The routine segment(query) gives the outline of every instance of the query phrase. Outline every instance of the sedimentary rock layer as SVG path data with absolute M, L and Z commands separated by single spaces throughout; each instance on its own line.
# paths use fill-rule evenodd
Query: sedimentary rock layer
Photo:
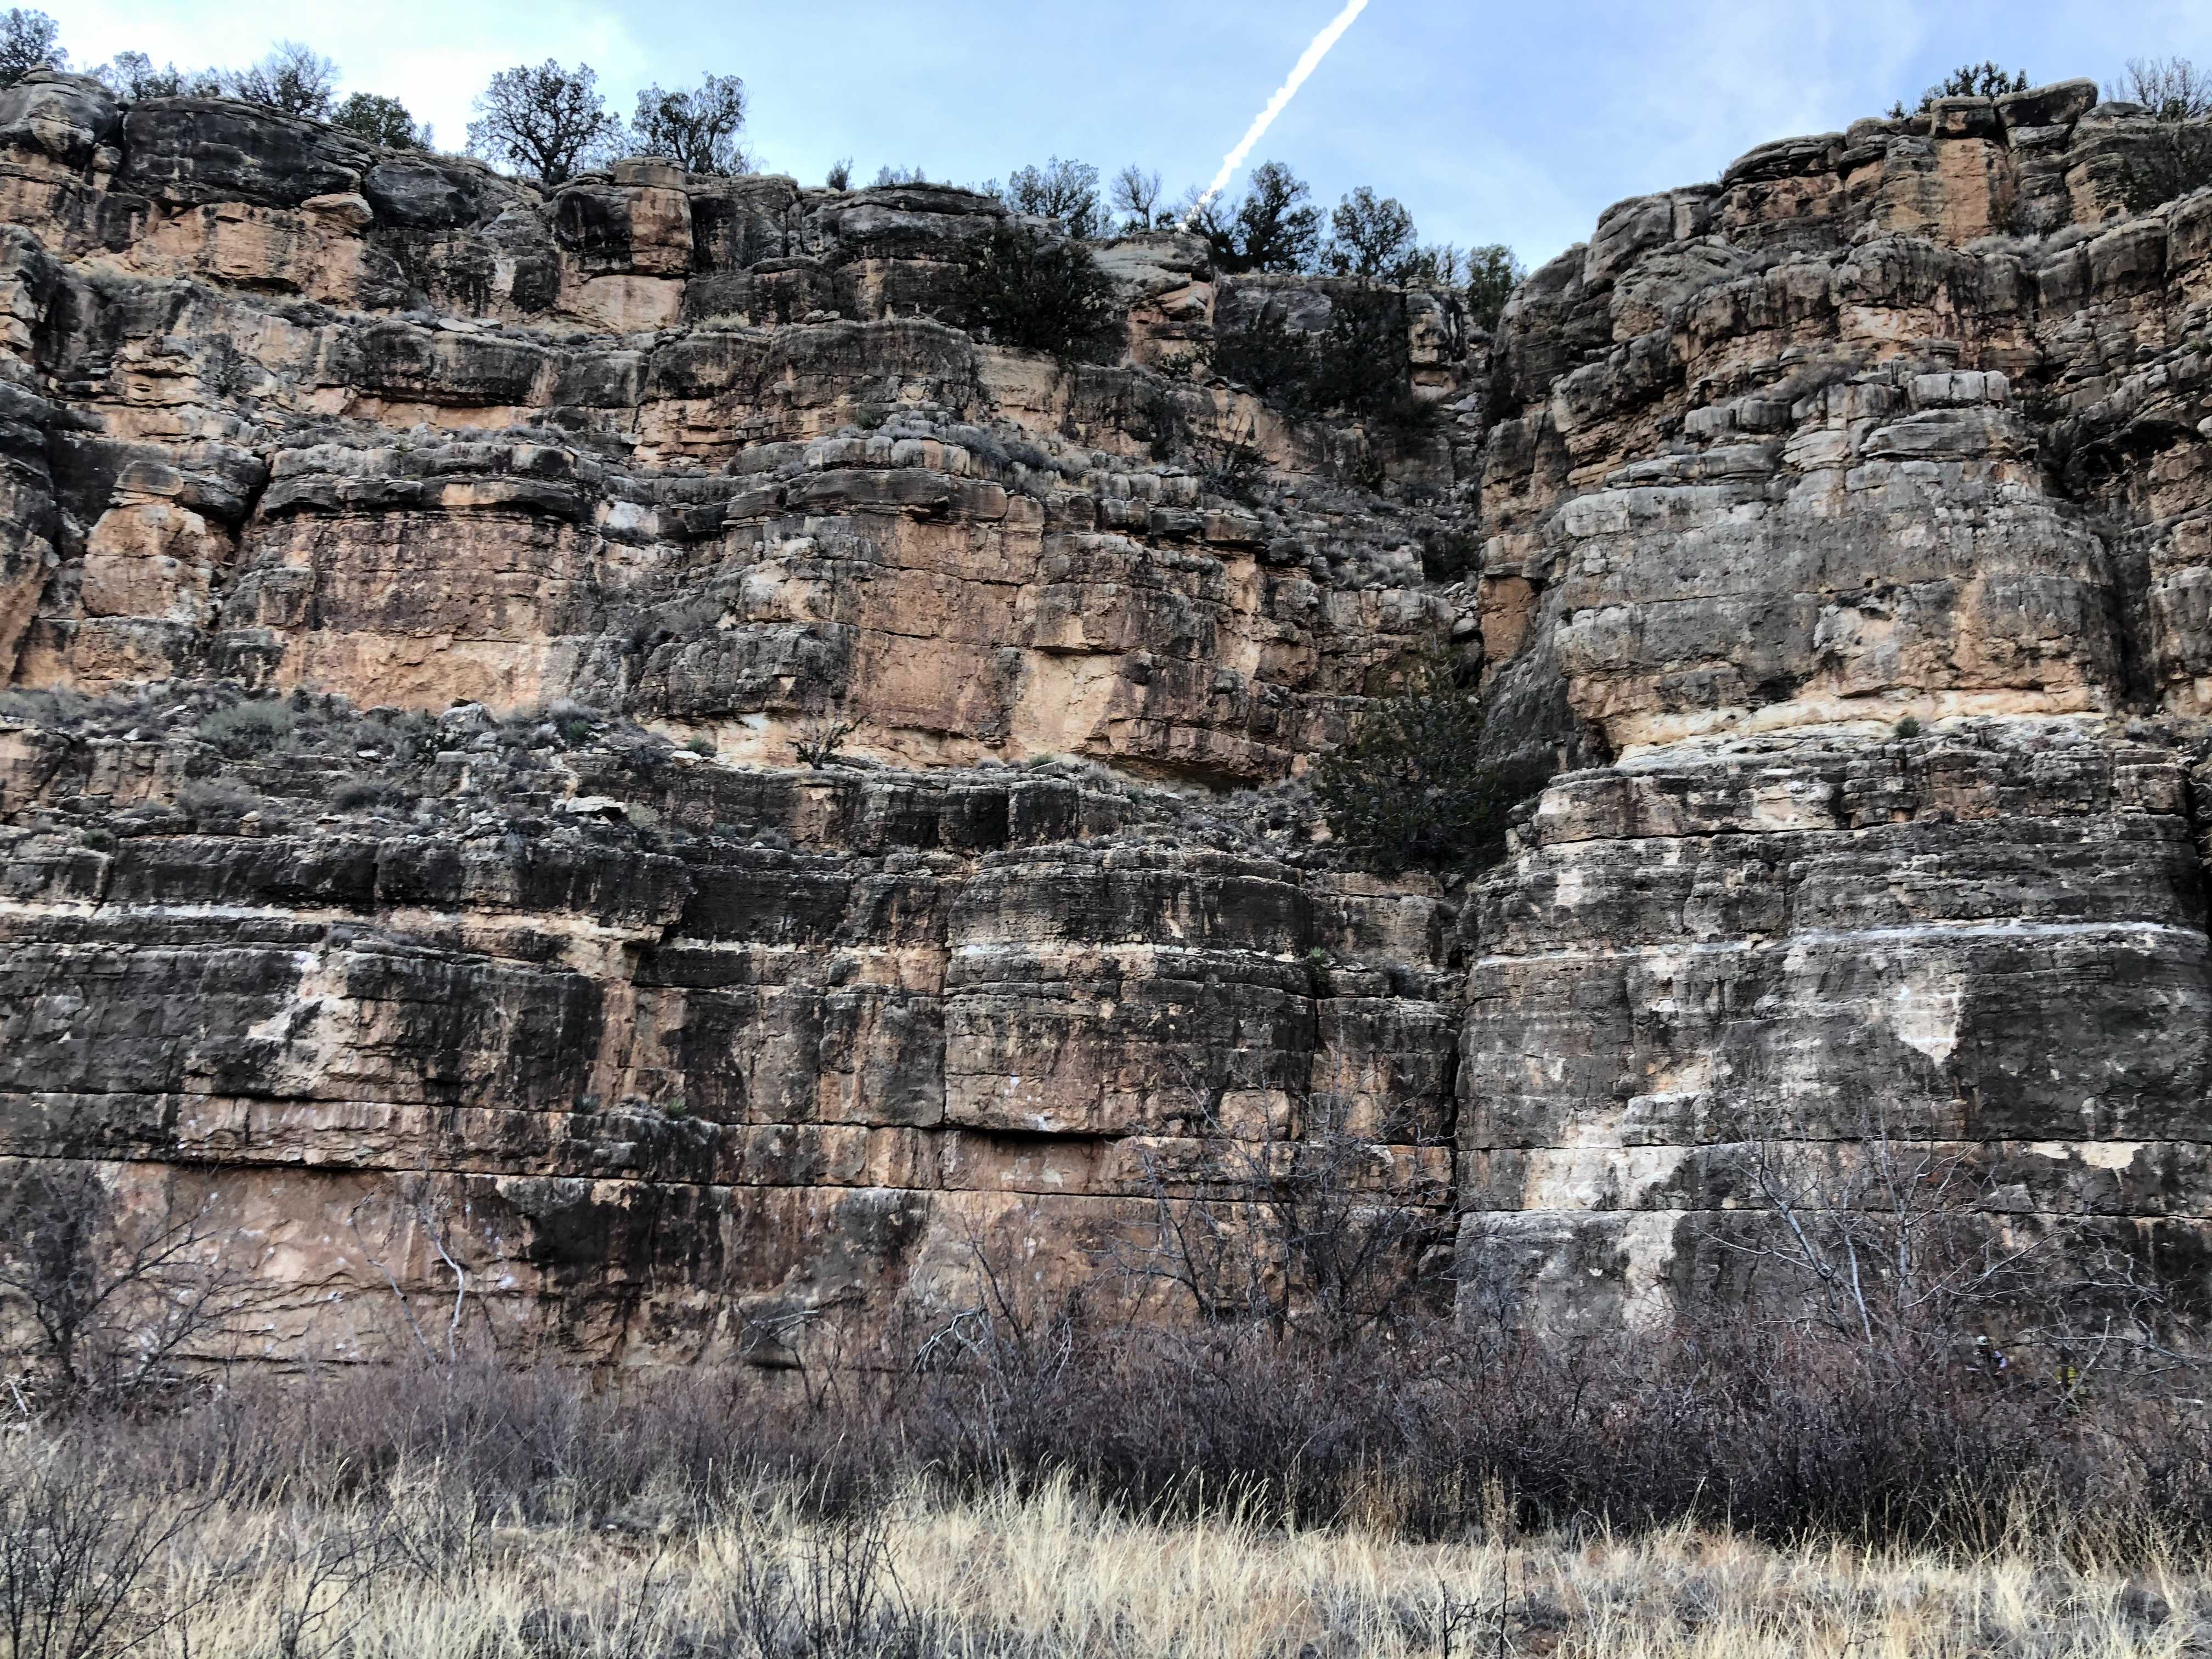
M 0 553 L 0 682 L 17 689 L 0 751 L 0 1156 L 100 1161 L 147 1208 L 211 1192 L 298 1296 L 262 1352 L 376 1358 L 409 1345 L 404 1297 L 468 1284 L 506 1342 L 605 1360 L 738 1353 L 781 1364 L 819 1331 L 865 1347 L 905 1313 L 957 1304 L 981 1247 L 1063 1287 L 1158 1206 L 1228 1194 L 1227 1148 L 1284 1149 L 1321 1124 L 1376 1146 L 1361 1181 L 1397 1200 L 1441 1201 L 1451 1185 L 1449 915 L 1435 883 L 1381 883 L 1309 856 L 1305 810 L 1262 805 L 1192 828 L 1181 795 L 1281 781 L 1344 734 L 1348 713 L 1461 617 L 1421 570 L 1463 468 L 1446 436 L 1374 463 L 1425 481 L 1425 504 L 1325 474 L 1360 434 L 1294 425 L 1226 383 L 1156 375 L 1145 365 L 1208 338 L 1218 285 L 1193 238 L 1151 234 L 1100 250 L 1128 312 L 1123 362 L 1079 365 L 994 347 L 944 320 L 960 246 L 1006 211 L 994 199 L 935 185 L 834 192 L 634 161 L 547 193 L 453 158 L 378 152 L 331 130 L 217 100 L 117 101 L 90 82 L 40 74 L 0 95 L 0 255 L 9 536 Z M 1424 395 L 1455 396 L 1469 368 L 1455 308 L 1419 295 L 1403 302 Z
M 0 1086 L 9 1154 L 179 1167 L 235 1190 L 254 1231 L 301 1282 L 335 1295 L 316 1327 L 336 1352 L 375 1352 L 394 1334 L 381 1270 L 434 1282 L 430 1232 L 496 1281 L 487 1301 L 513 1335 L 604 1357 L 638 1342 L 672 1356 L 756 1349 L 783 1321 L 892 1297 L 915 1273 L 957 1279 L 971 1245 L 1048 1242 L 1062 1273 L 1158 1200 L 1210 1194 L 1208 1139 L 1292 1141 L 1316 1116 L 1405 1150 L 1381 1187 L 1444 1187 L 1452 1038 L 1434 899 L 1362 878 L 1114 835 L 1135 814 L 1129 799 L 1054 775 L 752 774 L 666 760 L 630 811 L 749 825 L 750 844 L 708 836 L 652 853 L 623 824 L 558 830 L 501 814 L 434 825 L 200 826 L 114 813 L 108 851 L 61 836 L 15 837 L 0 926 Z M 107 755 L 95 767 L 158 770 L 159 757 Z
M 1470 1254 L 1509 1243 L 1557 1303 L 1614 1309 L 1745 1275 L 1748 1259 L 1721 1242 L 1775 1200 L 1762 1166 L 1778 1141 L 1840 1169 L 1893 1137 L 1938 1146 L 2015 1236 L 2083 1218 L 2201 1296 L 2212 1190 L 2205 1182 L 2207 945 L 2193 762 L 2202 752 L 2203 583 L 2212 516 L 2212 130 L 2158 123 L 2075 82 L 1760 149 L 1709 185 L 1624 203 L 1520 292 L 1498 349 L 1504 419 L 1489 433 L 1482 613 L 1494 694 L 1530 730 L 1571 732 L 1617 764 L 1559 781 L 1534 812 L 1516 855 L 1481 884 L 1460 1081 Z
M 999 347 L 955 325 L 958 250 L 1004 208 L 938 185 L 836 192 L 632 161 L 547 193 L 454 158 L 398 154 L 222 100 L 117 101 L 88 82 L 39 74 L 0 95 L 0 1158 L 98 1161 L 130 1202 L 160 1210 L 212 1192 L 295 1296 L 261 1352 L 380 1358 L 417 1340 L 406 1299 L 457 1284 L 510 1346 L 626 1361 L 858 1352 L 968 1304 L 978 1248 L 1053 1294 L 1193 1204 L 1234 1207 L 1240 1172 L 1349 1133 L 1378 1204 L 1462 1208 L 1465 1283 L 1552 1317 L 1640 1318 L 1689 1289 L 1757 1294 L 1742 1245 L 1773 1221 L 1775 1149 L 1832 1195 L 1902 1138 L 1966 1170 L 1981 1223 L 2014 1237 L 2090 1236 L 2202 1294 L 2209 966 L 2200 831 L 2212 501 L 2212 139 L 2069 83 L 1763 147 L 1709 184 L 1623 203 L 1521 289 L 1493 340 L 1436 294 L 1396 295 L 1420 421 L 1399 432 L 1290 418 L 1204 366 L 1217 329 L 1324 326 L 1343 289 L 1322 279 L 1218 276 L 1196 240 L 1150 234 L 1097 249 L 1127 311 L 1121 360 L 1082 366 Z M 1366 876 L 1322 837 L 1297 779 L 1419 654 L 1480 671 L 1497 750 L 1564 768 L 1480 879 Z

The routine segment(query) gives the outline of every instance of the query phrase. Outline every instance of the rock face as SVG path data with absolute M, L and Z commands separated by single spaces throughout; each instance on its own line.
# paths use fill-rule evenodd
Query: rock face
M 1206 1187 L 1205 1136 L 1287 1140 L 1316 1115 L 1402 1150 L 1386 1180 L 1443 1189 L 1454 1032 L 1434 895 L 1159 838 L 1157 805 L 1073 769 L 963 774 L 744 772 L 638 744 L 623 756 L 515 749 L 522 780 L 582 791 L 538 818 L 498 749 L 452 755 L 486 777 L 452 779 L 404 824 L 365 817 L 285 827 L 281 765 L 230 770 L 272 793 L 235 800 L 101 814 L 113 837 L 16 833 L 9 848 L 0 1085 L 14 1155 L 99 1158 L 186 1171 L 236 1191 L 293 1277 L 342 1293 L 313 1331 L 337 1354 L 374 1353 L 397 1336 L 379 1272 L 436 1281 L 430 1234 L 500 1279 L 486 1305 L 505 1335 L 604 1357 L 626 1351 L 780 1357 L 785 1326 L 963 1277 L 975 1243 L 1041 1251 L 1059 1273 L 1081 1271 L 1085 1242 Z M 80 815 L 101 783 L 186 769 L 204 745 L 60 741 L 14 767 Z M 630 818 L 710 830 L 648 852 Z M 368 721 L 348 745 L 407 741 Z
M 1406 296 L 1409 382 L 1437 417 L 1409 436 L 1293 421 L 1193 365 L 1214 332 L 1266 313 L 1320 327 L 1329 283 L 1214 276 L 1198 242 L 1157 234 L 1098 251 L 1128 309 L 1123 361 L 1079 366 L 992 346 L 946 321 L 961 244 L 1004 209 L 937 185 L 833 192 L 633 161 L 552 191 L 215 100 L 118 103 L 91 82 L 38 74 L 0 98 L 0 1158 L 97 1160 L 149 1206 L 215 1192 L 300 1297 L 267 1337 L 271 1356 L 380 1357 L 415 1340 L 404 1298 L 468 1288 L 507 1345 L 631 1364 L 737 1353 L 771 1365 L 965 1305 L 974 1250 L 1000 1249 L 1049 1290 L 1161 1212 L 1231 1196 L 1222 1152 L 1356 1134 L 1378 1200 L 1468 1208 L 1462 1251 L 1559 1316 L 1640 1317 L 1674 1291 L 1741 1278 L 1718 1234 L 1760 1208 L 1756 1149 L 1775 1141 L 1861 1158 L 1870 1122 L 1964 1152 L 2026 1231 L 2078 1218 L 2203 1285 L 2209 948 L 2195 772 L 2212 672 L 2212 140 L 2069 84 L 1762 148 L 1711 185 L 1625 203 L 1519 292 L 1494 342 L 1434 295 Z M 1416 653 L 1479 660 L 1500 744 L 1567 765 L 1474 884 L 1365 876 L 1319 841 L 1296 780 Z
M 1741 1279 L 1744 1266 L 1723 1244 L 1741 1209 L 1762 1207 L 1759 1162 L 1778 1139 L 1851 1160 L 1870 1132 L 1964 1154 L 2012 1228 L 2118 1225 L 2136 1253 L 2200 1285 L 2205 1271 L 2203 1138 L 2212 981 L 2188 774 L 2168 748 L 1978 725 L 1954 735 L 1887 744 L 1756 740 L 1713 754 L 1657 756 L 1563 781 L 1547 793 L 1509 875 L 1486 882 L 1467 1014 L 1461 1139 L 1483 1249 L 1509 1248 L 1524 1270 L 1580 1311 L 1624 1307 Z
M 2175 193 L 2212 180 L 2212 128 L 2161 125 L 2074 83 L 1758 149 L 1710 186 L 1623 203 L 1519 293 L 1506 323 L 1483 489 L 1482 611 L 1492 693 L 1528 732 L 1569 735 L 1614 765 L 1556 782 L 1474 906 L 1460 1090 L 1470 1250 L 1507 1242 L 1556 1303 L 1624 1308 L 1741 1274 L 1719 1237 L 1766 1202 L 1750 1164 L 1775 1137 L 1861 1156 L 1869 1131 L 1930 1138 L 1970 1162 L 2020 1231 L 2086 1222 L 2204 1292 L 2207 952 L 2195 761 L 2203 751 L 2204 585 L 2212 544 L 2212 192 Z
M 696 179 L 646 161 L 562 188 L 550 199 L 464 161 L 373 155 L 337 133 L 217 100 L 150 100 L 121 113 L 92 83 L 47 78 L 10 89 L 0 127 L 42 138 L 11 151 L 0 201 L 16 226 L 1 260 L 16 334 L 15 525 L 29 536 L 0 574 L 0 676 L 85 690 L 210 673 L 428 708 L 472 699 L 514 708 L 567 695 L 628 711 L 678 738 L 711 733 L 729 758 L 790 762 L 796 726 L 830 708 L 859 720 L 854 751 L 927 765 L 1079 752 L 1136 772 L 1220 783 L 1268 781 L 1342 731 L 1342 701 L 1449 614 L 1413 586 L 1340 580 L 1310 547 L 1329 520 L 1206 499 L 1200 470 L 1155 464 L 1161 423 L 1234 434 L 1293 461 L 1296 437 L 1249 398 L 992 349 L 936 321 L 954 248 L 1001 208 L 938 186 L 829 193 L 771 179 Z M 1120 249 L 1139 356 L 1204 325 L 1212 298 L 1194 243 L 1164 235 Z M 1388 525 L 1349 555 L 1389 568 L 1405 532 Z
M 1219 1146 L 1282 1144 L 1322 1123 L 1376 1144 L 1376 1189 L 1432 1202 L 1451 1184 L 1451 916 L 1436 884 L 1377 882 L 1320 855 L 1295 799 L 1213 810 L 1211 794 L 1297 772 L 1410 653 L 1443 643 L 1464 607 L 1423 580 L 1420 557 L 1475 483 L 1448 436 L 1375 461 L 1421 483 L 1422 506 L 1333 481 L 1354 434 L 1291 426 L 1243 392 L 1140 367 L 1209 337 L 1216 287 L 1196 241 L 1155 234 L 1101 252 L 1129 307 L 1126 362 L 1076 366 L 991 347 L 941 320 L 960 244 L 1005 210 L 993 199 L 933 185 L 835 193 L 629 161 L 547 195 L 459 160 L 374 152 L 331 131 L 215 100 L 117 104 L 92 82 L 40 75 L 0 95 L 9 543 L 0 550 L 0 1153 L 105 1161 L 151 1206 L 211 1186 L 303 1292 L 270 1351 L 373 1357 L 410 1340 L 396 1296 L 467 1274 L 503 1340 L 600 1359 L 740 1352 L 777 1364 L 819 1327 L 872 1341 L 895 1314 L 959 1295 L 978 1244 L 1030 1253 L 1045 1280 L 1073 1277 L 1111 1232 L 1220 1187 Z M 1433 301 L 1413 307 L 1427 396 L 1467 391 L 1463 333 Z M 841 763 L 792 769 L 810 742 Z

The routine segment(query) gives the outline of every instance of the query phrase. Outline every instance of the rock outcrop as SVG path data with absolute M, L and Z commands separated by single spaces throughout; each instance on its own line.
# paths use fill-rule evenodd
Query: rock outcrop
M 991 347 L 941 320 L 961 244 L 1004 210 L 994 199 L 930 185 L 833 193 L 632 161 L 548 194 L 453 158 L 374 152 L 334 131 L 215 100 L 117 104 L 92 82 L 39 75 L 0 96 L 11 536 L 0 572 L 0 681 L 15 687 L 0 739 L 0 1151 L 14 1159 L 100 1158 L 150 1206 L 213 1189 L 301 1295 L 268 1351 L 374 1357 L 410 1340 L 398 1297 L 466 1274 L 503 1341 L 600 1359 L 739 1353 L 779 1364 L 810 1329 L 873 1341 L 895 1314 L 960 1294 L 979 1245 L 1033 1254 L 1046 1279 L 1071 1278 L 1113 1232 L 1224 1186 L 1219 1146 L 1281 1146 L 1322 1122 L 1380 1147 L 1362 1178 L 1406 1201 L 1436 1202 L 1451 1186 L 1450 908 L 1434 883 L 1376 881 L 1326 856 L 1297 799 L 1212 796 L 1280 782 L 1343 735 L 1349 711 L 1472 612 L 1423 579 L 1421 556 L 1474 484 L 1448 436 L 1373 455 L 1423 501 L 1334 481 L 1359 434 L 1289 423 L 1245 392 L 1142 367 L 1208 339 L 1218 287 L 1194 240 L 1159 234 L 1101 251 L 1129 309 L 1125 362 L 1083 366 Z M 1427 396 L 1468 390 L 1456 313 L 1418 295 L 1407 324 Z
M 1521 289 L 1493 342 L 1435 295 L 1404 296 L 1411 388 L 1435 413 L 1410 434 L 1293 419 L 1201 368 L 1208 340 L 1264 313 L 1318 328 L 1328 283 L 1215 276 L 1196 240 L 1158 233 L 1099 250 L 1127 304 L 1123 360 L 1080 366 L 991 345 L 948 321 L 961 246 L 1005 210 L 938 185 L 835 192 L 629 161 L 553 191 L 216 100 L 118 103 L 91 82 L 40 73 L 0 96 L 0 1158 L 94 1159 L 149 1206 L 215 1192 L 298 1296 L 266 1337 L 270 1356 L 387 1356 L 412 1340 L 403 1300 L 460 1274 L 509 1347 L 632 1363 L 734 1354 L 783 1364 L 826 1330 L 858 1345 L 962 1304 L 979 1247 L 1053 1286 L 1176 1206 L 1236 1197 L 1221 1149 L 1287 1157 L 1325 1130 L 1358 1136 L 1377 1202 L 1467 1210 L 1462 1251 L 1561 1316 L 1638 1317 L 1679 1290 L 1741 1279 L 1723 1238 L 1761 1214 L 1760 1149 L 1782 1140 L 1850 1165 L 1875 1126 L 1957 1150 L 2022 1232 L 2080 1222 L 2201 1290 L 2205 1281 L 2208 946 L 2197 800 L 2212 659 L 2212 137 L 2064 85 L 1762 148 L 1711 185 L 1624 203 Z M 1479 662 L 1498 744 L 1567 767 L 1475 884 L 1363 875 L 1320 835 L 1297 779 L 1417 655 Z
M 1508 313 L 1485 476 L 1481 605 L 1492 694 L 1527 732 L 1571 737 L 1614 764 L 1555 783 L 1472 913 L 1460 1139 L 1481 1249 L 1517 1238 L 1528 1269 L 1574 1306 L 1616 1306 L 1741 1276 L 1744 1258 L 1719 1243 L 1768 1201 L 1753 1164 L 1776 1138 L 1863 1158 L 1869 1133 L 1931 1139 L 1973 1170 L 2015 1230 L 2087 1225 L 2204 1293 L 2208 958 L 2201 853 L 2203 589 L 2212 543 L 2212 127 L 2160 124 L 2076 82 L 1990 100 L 1946 99 L 1923 115 L 1761 148 L 1710 185 L 1618 204 L 1591 239 L 1534 275 Z

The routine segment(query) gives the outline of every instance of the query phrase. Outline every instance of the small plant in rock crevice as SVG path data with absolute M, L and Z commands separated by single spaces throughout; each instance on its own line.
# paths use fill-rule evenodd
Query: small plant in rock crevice
M 179 787 L 175 796 L 177 806 L 194 820 L 211 822 L 234 821 L 268 805 L 251 790 L 211 780 L 189 780 Z
M 342 812 L 362 811 L 399 803 L 404 799 L 401 792 L 387 781 L 372 777 L 355 777 L 345 779 L 334 785 L 325 799 L 332 810 Z
M 269 751 L 292 734 L 297 721 L 295 712 L 288 703 L 275 699 L 240 702 L 208 714 L 198 724 L 198 736 L 228 757 L 235 759 Z
M 1352 738 L 1315 768 L 1315 789 L 1334 834 L 1368 866 L 1391 873 L 1410 868 L 1481 868 L 1503 857 L 1505 832 L 1514 806 L 1543 787 L 1552 769 L 1536 761 L 1498 758 L 1487 736 L 1487 713 L 1480 701 L 1461 685 L 1449 664 L 1427 659 L 1414 664 L 1398 693 L 1378 700 L 1357 719 Z
M 1310 996 L 1318 1000 L 1331 994 L 1330 959 L 1327 951 L 1320 947 L 1313 947 L 1307 951 L 1302 960 Z
M 794 743 L 795 754 L 801 763 L 819 769 L 837 758 L 846 740 L 859 729 L 859 722 L 827 713 L 809 718 L 802 723 Z
M 547 712 L 548 720 L 562 742 L 572 745 L 583 743 L 592 737 L 597 730 L 600 718 L 595 711 L 564 701 L 555 703 Z

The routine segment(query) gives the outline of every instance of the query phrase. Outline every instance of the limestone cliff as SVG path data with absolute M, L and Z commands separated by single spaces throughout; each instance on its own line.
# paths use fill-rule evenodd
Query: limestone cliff
M 2201 843 L 2205 581 L 2212 571 L 2212 127 L 2160 125 L 2075 82 L 1762 147 L 1710 185 L 1617 204 L 1590 240 L 1533 276 L 1508 314 L 1484 478 L 1481 610 L 1494 696 L 1530 730 L 1578 731 L 1616 764 L 1558 781 L 1465 921 L 1471 957 L 1459 1091 L 1464 1178 L 1557 1296 L 1601 1305 L 1731 1279 L 1741 1264 L 1711 1242 L 1759 1196 L 1746 1165 L 1765 1136 L 1814 1142 L 1848 1163 L 1872 1123 L 1968 1152 L 2021 1231 L 2083 1219 L 2203 1292 L 2208 963 Z
M 215 100 L 116 104 L 90 82 L 39 76 L 0 97 L 6 234 L 9 543 L 0 558 L 0 679 L 15 687 L 0 735 L 0 1149 L 15 1158 L 101 1158 L 150 1206 L 213 1185 L 302 1293 L 270 1351 L 374 1355 L 406 1340 L 392 1292 L 465 1269 L 514 1340 L 589 1356 L 789 1355 L 791 1334 L 833 1315 L 861 1327 L 962 1290 L 975 1243 L 1030 1251 L 1065 1276 L 1114 1228 L 1219 1180 L 1211 1143 L 1286 1141 L 1321 1121 L 1383 1145 L 1376 1186 L 1430 1202 L 1450 1186 L 1450 909 L 1433 884 L 1388 884 L 1338 867 L 1297 798 L 1213 797 L 1295 773 L 1410 653 L 1473 638 L 1473 614 L 1423 579 L 1423 549 L 1457 532 L 1475 434 L 1448 422 L 1412 450 L 1284 421 L 1244 392 L 1143 367 L 1206 340 L 1218 290 L 1194 240 L 1155 234 L 1101 251 L 1129 312 L 1125 362 L 1082 367 L 990 347 L 940 320 L 956 248 L 1002 208 L 937 186 L 832 192 L 633 161 L 547 195 L 462 161 L 374 152 L 332 131 Z M 1418 295 L 1405 302 L 1412 372 L 1432 399 L 1475 394 L 1456 311 Z M 834 765 L 794 766 L 802 745 L 844 732 Z
M 88 82 L 40 75 L 0 95 L 7 508 L 0 576 L 0 1155 L 101 1160 L 149 1204 L 219 1189 L 301 1293 L 270 1352 L 374 1356 L 403 1340 L 392 1287 L 441 1285 L 459 1257 L 511 1340 L 596 1358 L 786 1357 L 810 1324 L 942 1310 L 978 1240 L 1012 1249 L 1048 1284 L 1116 1231 L 1217 1186 L 1210 1148 L 1347 1127 L 1376 1145 L 1376 1192 L 1474 1206 L 1466 1243 L 1564 1306 L 1612 1311 L 1729 1271 L 1713 1231 L 1747 1204 L 1746 1147 L 1778 1133 L 1851 1155 L 1870 1115 L 1973 1150 L 2030 1227 L 2084 1213 L 2202 1279 L 2208 950 L 2195 800 L 2212 551 L 2212 139 L 2066 85 L 1765 148 L 1709 185 L 1622 204 L 1520 291 L 1493 343 L 1431 295 L 1403 300 L 1414 385 L 1441 417 L 1411 440 L 1294 421 L 1191 365 L 1218 322 L 1328 311 L 1327 284 L 1214 278 L 1197 243 L 1162 234 L 1102 249 L 1128 310 L 1124 361 L 1083 367 L 993 347 L 942 321 L 954 250 L 1000 206 L 938 186 L 833 192 L 632 161 L 553 192 L 213 100 L 117 104 Z M 1360 875 L 1320 842 L 1293 780 L 1415 653 L 1479 657 L 1503 742 L 1571 763 L 1475 888 Z

